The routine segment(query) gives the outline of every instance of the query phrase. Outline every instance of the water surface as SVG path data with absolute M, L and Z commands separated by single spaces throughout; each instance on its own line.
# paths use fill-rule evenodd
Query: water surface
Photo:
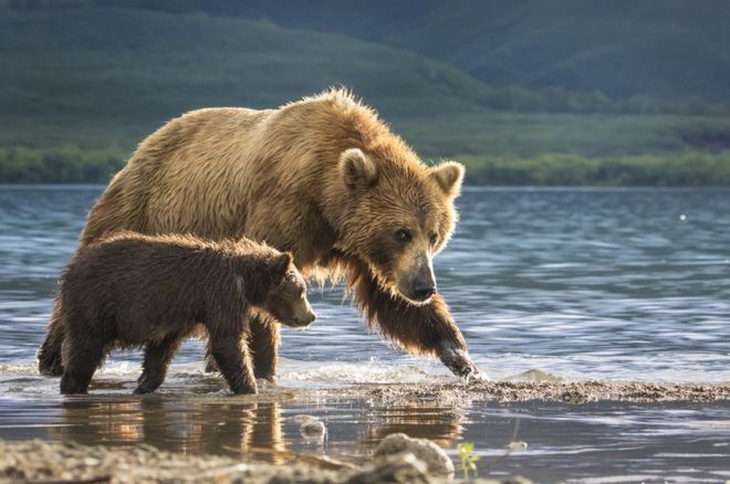
M 57 393 L 58 381 L 35 375 L 33 358 L 44 332 L 57 278 L 73 251 L 86 214 L 103 187 L 26 187 L 0 187 L 0 438 L 38 438 L 124 445 L 138 441 L 185 452 L 255 453 L 257 448 L 346 453 L 354 460 L 367 453 L 380 438 L 395 430 L 432 438 L 451 450 L 460 441 L 475 441 L 483 473 L 516 472 L 545 481 L 605 477 L 633 480 L 730 478 L 730 407 L 727 403 L 647 405 L 608 403 L 577 406 L 537 403 L 503 405 L 482 403 L 440 406 L 435 402 L 414 402 L 394 409 L 366 401 L 317 399 L 317 389 L 377 383 L 429 383 L 454 379 L 440 364 L 398 352 L 376 335 L 368 334 L 356 312 L 338 291 L 312 291 L 311 298 L 320 319 L 306 331 L 283 330 L 281 380 L 277 386 L 264 388 L 262 398 L 228 397 L 219 378 L 203 375 L 200 344 L 189 343 L 182 349 L 160 394 L 142 399 L 129 395 L 139 371 L 139 353 L 116 354 L 96 378 L 89 397 L 61 398 Z M 682 189 L 470 189 L 459 200 L 462 221 L 453 240 L 435 264 L 439 285 L 466 337 L 476 363 L 493 378 L 509 378 L 535 368 L 557 377 L 717 383 L 730 382 L 730 191 Z M 326 421 L 329 434 L 325 442 L 308 442 L 299 432 L 295 414 L 315 414 Z M 518 439 L 528 442 L 528 449 L 500 458 L 519 420 Z

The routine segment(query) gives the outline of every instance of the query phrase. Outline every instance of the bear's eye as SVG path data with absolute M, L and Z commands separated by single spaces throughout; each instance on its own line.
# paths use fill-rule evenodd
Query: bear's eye
M 401 242 L 407 242 L 411 241 L 412 237 L 411 232 L 405 229 L 400 229 L 396 231 L 395 235 L 397 240 Z
M 435 246 L 437 244 L 438 240 L 438 236 L 436 233 L 432 233 L 429 237 L 429 241 L 431 246 Z

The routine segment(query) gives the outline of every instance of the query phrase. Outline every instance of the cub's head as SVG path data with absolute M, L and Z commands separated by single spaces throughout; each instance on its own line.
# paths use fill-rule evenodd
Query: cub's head
M 274 283 L 272 289 L 262 305 L 263 309 L 268 312 L 281 323 L 293 327 L 306 327 L 317 318 L 307 298 L 307 288 L 304 279 L 293 263 L 292 255 L 287 252 L 275 257 L 271 264 L 270 272 L 274 277 Z
M 398 162 L 395 158 L 404 154 L 384 149 L 377 153 L 365 153 L 359 149 L 348 149 L 341 154 L 339 164 L 341 182 L 346 186 L 348 212 L 343 222 L 343 249 L 365 261 L 381 284 L 415 304 L 426 303 L 436 291 L 436 283 L 431 260 L 445 245 L 451 236 L 457 219 L 454 201 L 459 195 L 464 174 L 464 166 L 455 162 L 446 162 L 428 169 L 415 159 Z M 412 153 L 405 154 L 416 158 Z

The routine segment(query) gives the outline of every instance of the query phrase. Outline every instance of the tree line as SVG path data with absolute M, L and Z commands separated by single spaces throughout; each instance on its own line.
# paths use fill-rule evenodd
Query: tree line
M 730 152 L 712 153 L 698 150 L 677 153 L 655 154 L 601 158 L 590 158 L 575 154 L 549 153 L 530 158 L 520 158 L 509 156 L 463 156 L 456 158 L 467 165 L 467 183 L 474 185 L 530 185 L 575 186 L 590 185 L 623 186 L 730 186 Z M 64 146 L 57 148 L 0 148 L 0 183 L 81 183 L 104 184 L 124 166 L 129 154 L 117 147 L 100 150 L 83 150 L 76 146 Z

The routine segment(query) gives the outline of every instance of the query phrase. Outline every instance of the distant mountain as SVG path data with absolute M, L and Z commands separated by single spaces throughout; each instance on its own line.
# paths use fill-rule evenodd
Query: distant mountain
M 196 7 L 215 14 L 265 18 L 284 26 L 339 33 L 376 41 L 421 53 L 457 67 L 491 85 L 517 84 L 533 88 L 556 86 L 570 90 L 601 91 L 615 99 L 639 95 L 670 98 L 677 96 L 710 100 L 726 100 L 730 95 L 730 2 L 723 0 L 469 0 L 450 1 L 430 0 L 372 0 L 365 2 L 338 0 L 256 0 L 241 2 L 234 0 L 205 0 Z
M 0 0 L 0 182 L 103 182 L 122 165 L 136 143 L 168 119 L 198 107 L 230 105 L 271 108 L 334 85 L 345 85 L 378 109 L 425 159 L 452 157 L 467 163 L 470 180 L 486 183 L 730 184 L 730 70 L 728 62 L 728 6 L 715 0 L 691 3 L 677 0 L 561 0 L 459 1 L 411 0 L 319 0 Z
M 474 109 L 474 99 L 486 86 L 459 70 L 414 53 L 339 35 L 283 28 L 269 22 L 195 14 L 177 15 L 146 10 L 107 8 L 80 8 L 76 9 L 30 11 L 0 10 L 0 128 L 10 129 L 18 136 L 18 125 L 26 122 L 34 126 L 83 126 L 136 127 L 140 134 L 182 112 L 198 107 L 228 105 L 271 108 L 334 85 L 357 86 L 357 93 L 394 116 L 405 114 L 415 116 L 441 112 L 467 112 Z

